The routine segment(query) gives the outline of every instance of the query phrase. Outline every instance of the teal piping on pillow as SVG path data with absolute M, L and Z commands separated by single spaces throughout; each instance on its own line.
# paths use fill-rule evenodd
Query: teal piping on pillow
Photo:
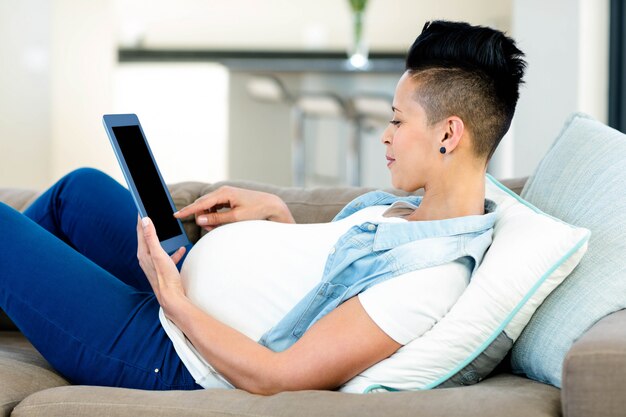
M 434 388 L 449 379 L 470 363 L 486 349 L 505 328 L 509 324 L 512 319 L 527 302 L 530 298 L 553 272 L 563 263 L 581 248 L 590 238 L 590 231 L 587 231 L 584 237 L 571 249 L 548 269 L 526 295 L 505 319 L 498 328 L 489 338 L 464 361 L 462 362 L 447 374 L 422 388 L 415 390 L 425 390 Z M 526 201 L 493 178 L 491 175 L 487 174 L 487 178 L 506 193 L 516 198 L 522 204 L 532 209 L 536 212 L 547 216 L 571 227 L 573 226 L 548 214 L 543 212 Z M 384 389 L 388 391 L 401 391 L 401 390 L 379 384 L 368 386 L 363 393 L 369 393 L 376 389 Z
M 375 390 L 379 389 L 383 389 L 389 392 L 398 392 L 402 391 L 402 390 L 378 384 L 368 386 L 363 393 L 370 393 Z

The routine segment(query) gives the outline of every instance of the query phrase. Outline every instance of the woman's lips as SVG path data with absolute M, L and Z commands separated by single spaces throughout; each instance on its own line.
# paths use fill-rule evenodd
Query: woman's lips
M 394 161 L 395 163 L 395 159 L 388 156 L 386 156 L 387 162 L 388 160 L 387 164 L 388 168 Z

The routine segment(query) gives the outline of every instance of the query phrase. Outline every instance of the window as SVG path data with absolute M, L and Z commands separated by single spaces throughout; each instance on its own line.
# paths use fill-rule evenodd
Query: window
M 115 108 L 117 113 L 137 113 L 162 174 L 167 183 L 172 183 L 191 180 L 209 182 L 217 182 L 227 178 L 228 144 L 227 134 L 228 114 L 228 95 L 229 75 L 227 69 L 220 64 L 202 63 L 123 63 L 117 67 L 115 77 Z

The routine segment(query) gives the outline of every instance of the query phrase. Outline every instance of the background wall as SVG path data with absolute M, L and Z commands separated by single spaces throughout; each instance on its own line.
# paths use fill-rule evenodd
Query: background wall
M 84 166 L 93 166 L 108 172 L 118 172 L 119 168 L 104 133 L 101 120 L 103 114 L 111 113 L 113 100 L 114 74 L 117 59 L 116 55 L 113 6 L 107 1 L 55 0 L 50 2 L 51 6 L 50 62 L 51 100 L 49 104 L 51 113 L 51 136 L 50 171 L 47 178 L 54 179 L 59 178 L 72 169 Z
M 119 178 L 119 170 L 101 125 L 101 115 L 119 109 L 116 97 L 118 78 L 115 54 L 118 45 L 158 47 L 292 50 L 297 49 L 345 50 L 350 40 L 350 15 L 347 1 L 321 0 L 315 2 L 286 0 L 265 0 L 261 8 L 257 0 L 236 0 L 228 2 L 208 2 L 204 0 L 181 0 L 174 2 L 163 0 L 0 0 L 0 186 L 43 188 L 70 170 L 80 166 L 95 166 Z M 437 17 L 468 20 L 507 29 L 510 23 L 511 1 L 489 0 L 445 0 L 437 2 L 416 2 L 412 0 L 370 0 L 366 21 L 366 34 L 372 50 L 404 51 L 426 20 Z M 170 103 L 167 97 L 156 97 L 154 102 Z M 185 179 L 214 180 L 206 177 Z
M 113 112 L 118 113 L 137 113 L 163 176 L 171 183 L 194 179 L 206 181 L 217 181 L 228 177 L 228 131 L 229 73 L 224 66 L 213 63 L 171 63 L 156 65 L 149 63 L 130 63 L 117 66 L 114 72 L 115 79 Z M 121 173 L 116 163 L 116 169 L 111 171 L 113 176 L 121 180 Z M 106 140 L 102 142 L 109 146 Z
M 525 85 L 522 89 L 513 128 L 512 173 L 516 176 L 530 175 L 556 137 L 569 114 L 578 111 L 586 112 L 605 123 L 608 119 L 608 33 L 609 0 L 552 0 L 548 2 L 539 0 L 515 0 L 513 7 L 513 33 L 520 47 L 526 54 L 528 65 Z
M 0 162 L 0 186 L 43 188 L 74 167 L 90 165 L 118 175 L 119 171 L 101 124 L 101 114 L 117 110 L 118 68 L 115 55 L 118 45 L 186 48 L 346 50 L 350 38 L 348 1 L 326 0 L 311 2 L 296 0 L 264 0 L 262 9 L 256 0 L 235 0 L 228 2 L 145 0 L 0 0 Z M 579 109 L 605 121 L 608 71 L 608 0 L 509 0 L 444 0 L 437 2 L 417 2 L 413 0 L 370 0 L 366 21 L 366 33 L 372 50 L 404 51 L 426 20 L 437 18 L 465 20 L 510 31 L 527 55 L 529 63 L 528 74 L 512 129 L 502 144 L 493 167 L 494 174 L 501 177 L 529 175 L 555 137 L 568 114 Z M 154 103 L 168 103 L 167 98 L 155 96 Z M 214 180 L 207 177 L 178 179 Z M 184 109 L 185 103 L 179 103 L 177 109 Z M 272 158 L 272 151 L 263 158 Z
M 126 44 L 141 43 L 145 46 L 232 49 L 324 49 L 345 50 L 351 37 L 351 18 L 348 0 L 265 0 L 261 3 L 257 0 L 234 0 L 221 2 L 201 0 L 179 0 L 175 4 L 168 0 L 114 0 L 120 38 Z M 449 0 L 427 1 L 405 0 L 368 0 L 365 22 L 365 33 L 372 49 L 381 50 L 403 51 L 410 45 L 426 20 L 441 18 L 453 20 L 465 20 L 509 29 L 512 2 L 508 0 Z
M 12 1 L 0 0 L 0 186 L 29 187 L 41 187 L 46 183 L 50 175 L 51 127 L 50 54 L 51 10 L 48 0 L 34 0 Z

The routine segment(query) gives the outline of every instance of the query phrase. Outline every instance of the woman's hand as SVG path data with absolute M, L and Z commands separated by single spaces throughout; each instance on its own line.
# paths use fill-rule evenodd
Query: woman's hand
M 296 223 L 286 205 L 278 196 L 268 193 L 243 189 L 228 186 L 224 186 L 202 197 L 174 214 L 179 219 L 194 214 L 197 225 L 208 231 L 224 224 L 245 220 L 267 220 L 286 223 Z M 226 211 L 217 211 L 225 208 L 230 209 Z
M 137 231 L 138 245 L 137 256 L 139 263 L 147 278 L 162 308 L 167 316 L 169 308 L 178 301 L 185 299 L 185 292 L 176 265 L 182 258 L 186 250 L 183 246 L 175 252 L 171 257 L 165 252 L 161 246 L 154 226 L 151 220 L 147 217 L 142 219 L 138 218 Z

